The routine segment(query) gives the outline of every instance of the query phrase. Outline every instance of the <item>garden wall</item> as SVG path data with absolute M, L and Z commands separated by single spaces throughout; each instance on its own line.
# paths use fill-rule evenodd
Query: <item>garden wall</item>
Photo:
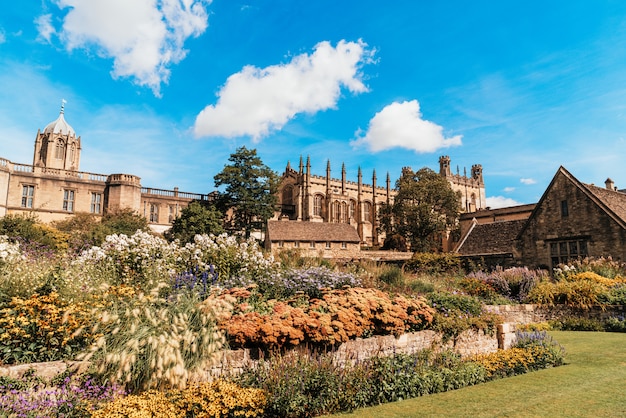
M 485 309 L 489 312 L 500 315 L 505 323 L 527 324 L 530 323 L 543 322 L 573 316 L 584 318 L 590 318 L 603 320 L 611 317 L 624 316 L 626 313 L 624 306 L 595 306 L 590 309 L 585 310 L 561 305 L 557 306 L 544 306 L 538 305 L 526 304 L 524 305 L 496 305 L 486 306 Z

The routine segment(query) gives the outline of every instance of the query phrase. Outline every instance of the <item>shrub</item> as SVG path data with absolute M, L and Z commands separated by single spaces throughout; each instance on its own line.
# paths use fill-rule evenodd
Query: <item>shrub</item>
M 311 299 L 305 294 L 297 295 L 288 301 L 265 300 L 253 289 L 232 288 L 223 292 L 222 297 L 236 298 L 234 315 L 221 326 L 227 333 L 231 347 L 258 347 L 270 350 L 295 346 L 306 343 L 316 346 L 332 346 L 351 339 L 373 335 L 400 334 L 409 331 L 421 330 L 429 326 L 432 320 L 433 311 L 422 298 L 409 298 L 399 295 L 392 298 L 384 292 L 374 289 L 352 288 L 325 291 L 321 299 Z
M 94 408 L 100 405 L 104 405 L 125 394 L 123 389 L 115 384 L 101 384 L 88 375 L 61 375 L 51 380 L 41 379 L 28 373 L 19 379 L 4 377 L 0 378 L 0 411 L 4 416 L 17 417 L 89 417 Z
M 604 331 L 604 326 L 602 321 L 597 319 L 571 316 L 567 317 L 563 317 L 559 319 L 549 321 L 550 326 L 555 330 L 570 331 Z
M 611 279 L 622 277 L 626 277 L 626 263 L 619 261 L 615 261 L 610 257 L 601 257 L 597 258 L 593 257 L 586 257 L 585 259 L 573 260 L 566 264 L 560 264 L 556 270 L 555 268 L 555 275 L 558 277 L 585 271 L 593 272 L 603 277 Z
M 460 256 L 449 253 L 415 253 L 411 259 L 405 263 L 404 268 L 405 270 L 418 273 L 433 274 L 451 274 L 458 273 L 461 269 Z
M 337 289 L 345 287 L 353 287 L 360 286 L 360 281 L 352 274 L 348 273 L 344 273 L 320 266 L 296 269 L 287 269 L 283 271 L 257 278 L 254 282 L 258 287 L 259 292 L 263 293 L 265 297 L 281 299 L 289 298 L 299 292 L 304 292 L 309 298 L 318 298 L 322 297 L 322 289 Z
M 94 320 L 91 310 L 91 306 L 81 303 L 69 303 L 60 299 L 58 294 L 54 292 L 48 295 L 34 295 L 29 299 L 13 298 L 6 308 L 0 309 L 0 352 L 2 363 L 11 364 L 50 361 L 71 358 L 93 342 L 94 334 L 89 330 Z
M 405 284 L 405 278 L 402 269 L 396 266 L 388 266 L 379 274 L 378 280 L 388 285 L 393 286 L 400 286 Z
M 238 417 L 258 417 L 263 416 L 267 398 L 262 390 L 251 388 L 243 388 L 235 384 L 220 379 L 209 383 L 205 382 L 192 385 L 186 389 L 161 391 L 151 390 L 135 395 L 119 398 L 100 409 L 93 412 L 91 418 L 125 418 L 129 416 L 140 417 L 176 418 L 183 417 L 212 417 L 217 418 Z

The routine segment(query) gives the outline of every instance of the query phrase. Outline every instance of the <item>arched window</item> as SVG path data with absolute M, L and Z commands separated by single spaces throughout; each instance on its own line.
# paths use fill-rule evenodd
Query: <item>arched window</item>
M 59 140 L 56 145 L 55 152 L 55 158 L 58 159 L 64 159 L 65 151 L 65 143 L 61 140 Z
M 339 201 L 334 201 L 332 207 L 332 221 L 338 223 L 340 222 L 341 218 L 341 206 Z
M 372 218 L 371 219 L 372 214 L 371 212 L 372 206 L 371 202 L 364 202 L 363 207 L 363 220 L 367 222 L 371 222 Z
M 356 204 L 357 204 L 355 200 L 351 200 L 350 202 L 349 211 L 349 218 L 350 220 L 355 219 L 356 215 Z
M 282 197 L 282 204 L 289 205 L 293 205 L 293 188 L 291 185 L 287 185 L 283 190 Z
M 341 222 L 344 223 L 348 223 L 348 215 L 347 204 L 346 202 L 342 202 L 341 205 Z
M 322 212 L 324 197 L 321 195 L 314 195 L 314 200 L 313 215 L 321 217 L 322 216 Z

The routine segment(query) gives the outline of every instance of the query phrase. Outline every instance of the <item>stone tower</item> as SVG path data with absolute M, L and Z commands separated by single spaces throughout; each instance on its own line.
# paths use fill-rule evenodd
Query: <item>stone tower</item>
M 44 128 L 43 132 L 38 130 L 34 149 L 33 166 L 45 168 L 73 171 L 78 171 L 79 169 L 81 146 L 81 138 L 77 136 L 74 130 L 64 118 L 64 100 L 58 118 L 50 123 Z

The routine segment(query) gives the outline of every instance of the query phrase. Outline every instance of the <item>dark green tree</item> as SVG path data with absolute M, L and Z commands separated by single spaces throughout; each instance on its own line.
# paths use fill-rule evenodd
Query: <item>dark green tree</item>
M 181 211 L 180 216 L 175 219 L 172 223 L 172 227 L 164 233 L 166 239 L 171 241 L 178 239 L 182 244 L 192 242 L 196 234 L 212 234 L 217 235 L 224 232 L 223 223 L 224 215 L 212 204 L 205 201 L 194 201 Z
M 445 178 L 428 168 L 423 168 L 415 172 L 409 169 L 404 169 L 401 176 L 396 183 L 397 194 L 392 205 L 382 208 L 379 222 L 381 230 L 389 237 L 400 234 L 410 244 L 411 250 L 420 252 L 441 250 L 441 235 L 455 228 L 460 210 L 460 200 L 458 195 L 453 191 Z
M 244 146 L 237 149 L 229 158 L 230 164 L 225 165 L 223 170 L 214 177 L 216 187 L 225 186 L 224 192 L 220 194 L 221 201 L 225 209 L 233 212 L 230 221 L 230 227 L 233 232 L 243 232 L 247 239 L 253 230 L 262 229 L 268 219 L 273 216 L 277 199 L 278 175 L 262 162 L 255 149 L 248 149 Z

